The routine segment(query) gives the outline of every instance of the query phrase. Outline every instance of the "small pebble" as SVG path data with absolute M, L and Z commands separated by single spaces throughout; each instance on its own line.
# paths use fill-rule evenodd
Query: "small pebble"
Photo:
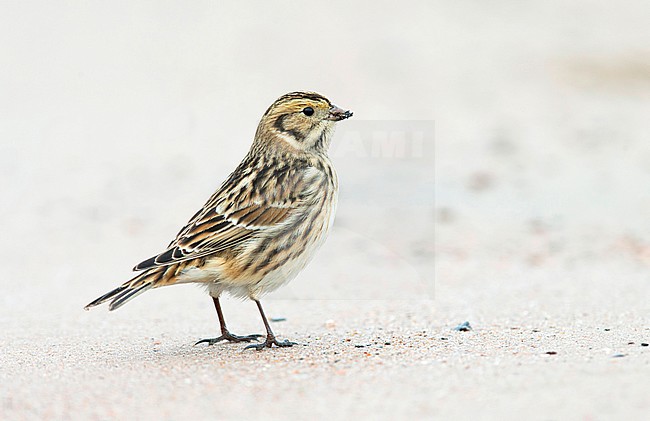
M 463 331 L 463 332 L 467 331 L 471 331 L 472 329 L 471 325 L 470 325 L 469 321 L 466 321 L 458 325 L 453 329 L 456 331 Z
M 270 318 L 269 320 L 272 322 L 283 322 L 287 320 L 285 317 L 278 317 L 276 318 Z

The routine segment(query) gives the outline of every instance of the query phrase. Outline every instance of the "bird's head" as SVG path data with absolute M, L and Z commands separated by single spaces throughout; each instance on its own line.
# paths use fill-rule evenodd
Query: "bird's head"
M 319 94 L 312 92 L 292 92 L 280 97 L 267 109 L 260 122 L 257 130 L 255 144 L 269 148 L 275 148 L 295 150 L 307 152 L 326 152 L 329 147 L 330 139 L 336 122 L 351 117 L 354 113 L 342 109 L 334 105 L 326 98 Z

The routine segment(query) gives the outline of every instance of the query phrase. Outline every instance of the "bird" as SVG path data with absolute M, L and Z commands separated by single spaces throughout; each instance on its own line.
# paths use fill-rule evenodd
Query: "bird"
M 288 340 L 279 341 L 272 331 L 260 301 L 261 297 L 292 280 L 308 264 L 325 240 L 332 227 L 336 210 L 339 186 L 337 174 L 328 154 L 336 122 L 352 117 L 352 112 L 338 107 L 321 94 L 307 91 L 297 91 L 283 95 L 270 105 L 259 122 L 252 145 L 243 160 L 214 193 L 178 233 L 164 251 L 136 265 L 133 270 L 139 272 L 136 276 L 86 305 L 85 310 L 109 301 L 109 310 L 114 310 L 148 290 L 170 285 L 193 283 L 203 285 L 212 299 L 219 320 L 221 335 L 215 338 L 199 340 L 195 345 L 202 343 L 213 345 L 221 341 L 253 343 L 243 348 L 260 350 L 274 347 L 289 347 L 297 344 Z M 266 330 L 266 335 L 253 334 L 243 336 L 232 334 L 227 327 L 220 302 L 223 293 L 255 302 Z

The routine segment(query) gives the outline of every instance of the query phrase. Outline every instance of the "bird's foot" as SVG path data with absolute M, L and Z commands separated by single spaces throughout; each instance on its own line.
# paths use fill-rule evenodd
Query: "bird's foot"
M 244 349 L 254 349 L 259 351 L 265 348 L 270 348 L 274 345 L 278 347 L 290 347 L 298 344 L 287 340 L 282 341 L 278 341 L 274 336 L 267 335 L 266 339 L 264 342 L 257 344 L 252 344 L 245 347 Z
M 260 338 L 264 336 L 259 334 L 254 334 L 243 336 L 235 335 L 225 330 L 222 335 L 216 338 L 204 339 L 200 340 L 194 344 L 195 346 L 201 343 L 206 343 L 210 346 L 222 341 L 235 342 L 245 342 L 258 341 L 258 338 Z

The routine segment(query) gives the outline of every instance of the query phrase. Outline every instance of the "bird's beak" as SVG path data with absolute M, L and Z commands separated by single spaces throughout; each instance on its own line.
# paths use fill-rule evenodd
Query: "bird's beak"
M 353 114 L 354 113 L 348 110 L 346 111 L 334 105 L 333 104 L 331 108 L 330 108 L 328 117 L 325 119 L 332 121 L 338 121 L 346 119 L 352 117 Z

